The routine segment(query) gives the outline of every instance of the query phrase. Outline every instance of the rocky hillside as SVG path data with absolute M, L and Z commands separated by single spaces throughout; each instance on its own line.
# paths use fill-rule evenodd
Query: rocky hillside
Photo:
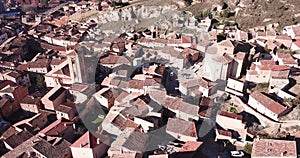
M 247 28 L 259 25 L 264 25 L 278 23 L 280 28 L 284 26 L 293 24 L 300 23 L 300 4 L 298 0 L 195 0 L 190 6 L 183 8 L 183 10 L 190 11 L 196 16 L 208 10 L 212 12 L 217 17 L 223 12 L 229 13 L 233 13 L 233 16 L 227 17 L 229 21 L 230 20 L 235 20 L 239 25 L 243 29 L 247 29 Z M 224 15 L 222 18 L 224 19 Z

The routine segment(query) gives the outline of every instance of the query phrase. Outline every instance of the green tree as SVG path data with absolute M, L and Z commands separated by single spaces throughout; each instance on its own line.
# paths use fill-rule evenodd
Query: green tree
M 230 112 L 233 113 L 237 114 L 238 112 L 236 108 L 234 107 L 230 107 Z
M 266 44 L 264 48 L 265 53 L 269 53 L 271 51 Z
M 220 13 L 220 17 L 225 18 L 229 18 L 229 12 L 226 10 L 225 10 Z
M 284 100 L 282 100 L 290 105 L 293 105 L 292 99 L 284 97 Z
M 212 18 L 212 14 L 210 10 L 206 10 L 205 12 L 201 13 L 202 17 L 207 17 Z
M 36 83 L 38 87 L 39 88 L 43 88 L 45 86 L 44 77 L 40 75 L 39 76 L 38 75 L 36 79 Z
M 244 146 L 244 152 L 251 155 L 252 151 L 252 149 L 253 145 L 248 143 Z

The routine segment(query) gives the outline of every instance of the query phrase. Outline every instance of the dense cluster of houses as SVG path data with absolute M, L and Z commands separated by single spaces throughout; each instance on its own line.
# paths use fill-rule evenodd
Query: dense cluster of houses
M 220 109 L 220 105 L 224 103 L 224 96 L 238 96 L 243 104 L 260 116 L 275 124 L 282 123 L 280 119 L 291 112 L 297 106 L 285 101 L 299 99 L 299 69 L 300 25 L 286 26 L 282 32 L 276 32 L 272 26 L 258 26 L 246 32 L 235 27 L 223 26 L 213 27 L 211 19 L 207 18 L 198 22 L 192 17 L 186 23 L 181 23 L 176 27 L 185 27 L 196 30 L 197 34 L 178 33 L 156 26 L 138 32 L 129 30 L 119 36 L 103 37 L 99 40 L 84 40 L 87 34 L 93 34 L 93 29 L 96 24 L 93 20 L 83 23 L 79 20 L 95 13 L 98 8 L 98 3 L 81 1 L 76 3 L 70 3 L 51 12 L 46 16 L 37 16 L 32 24 L 26 15 L 19 20 L 26 26 L 26 31 L 22 32 L 3 20 L 6 24 L 0 32 L 0 137 L 1 155 L 6 158 L 17 157 L 91 157 L 134 158 L 201 157 L 222 156 L 224 151 L 217 151 L 207 143 L 228 142 L 238 147 L 252 144 L 252 157 L 298 157 L 297 143 L 298 139 L 287 140 L 261 139 L 250 125 L 250 121 L 242 114 Z M 268 84 L 267 91 L 249 91 L 251 85 Z M 25 3 L 43 5 L 34 1 L 21 1 Z M 100 4 L 107 7 L 108 1 Z M 203 32 L 207 32 L 203 40 Z

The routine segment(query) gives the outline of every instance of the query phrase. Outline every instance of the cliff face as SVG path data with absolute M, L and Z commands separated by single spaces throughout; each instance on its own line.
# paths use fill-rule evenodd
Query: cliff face
M 106 15 L 100 15 L 103 17 L 100 22 L 107 23 L 105 22 L 118 21 L 128 21 L 132 20 L 139 19 L 155 18 L 172 10 L 176 10 L 178 6 L 174 5 L 154 6 L 147 6 L 141 5 L 137 5 L 135 6 L 131 6 L 117 10 L 114 10 L 110 12 L 107 12 Z

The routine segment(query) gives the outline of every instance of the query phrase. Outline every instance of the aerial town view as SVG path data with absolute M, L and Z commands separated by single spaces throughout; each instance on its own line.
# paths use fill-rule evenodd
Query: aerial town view
M 7 158 L 237 158 L 296 158 L 300 157 L 300 0 L 294 0 L 0 0 L 0 157 Z

